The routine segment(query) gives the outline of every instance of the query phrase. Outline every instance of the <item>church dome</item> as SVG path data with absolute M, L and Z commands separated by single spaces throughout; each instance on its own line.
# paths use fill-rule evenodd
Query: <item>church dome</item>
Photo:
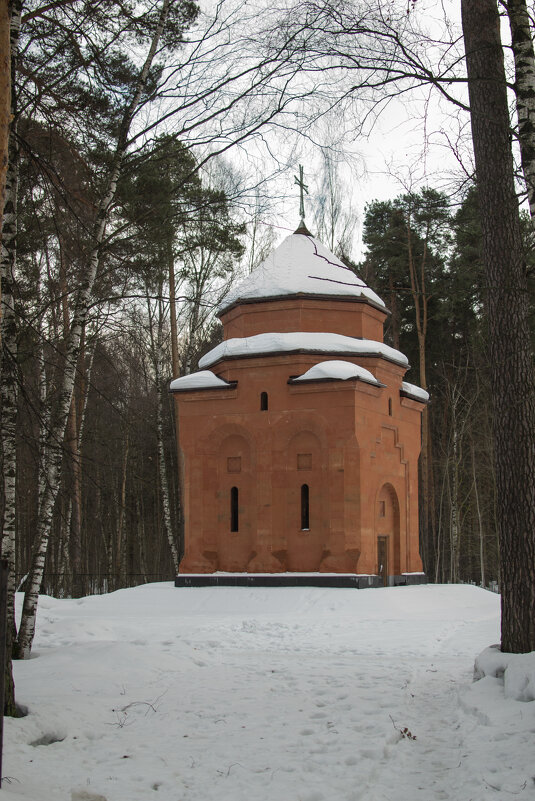
M 314 237 L 300 233 L 295 233 L 286 237 L 280 245 L 251 273 L 231 290 L 219 307 L 217 314 L 221 315 L 237 304 L 296 297 L 316 297 L 341 298 L 349 300 L 358 298 L 382 309 L 386 306 L 379 296 L 372 290 L 333 254 Z

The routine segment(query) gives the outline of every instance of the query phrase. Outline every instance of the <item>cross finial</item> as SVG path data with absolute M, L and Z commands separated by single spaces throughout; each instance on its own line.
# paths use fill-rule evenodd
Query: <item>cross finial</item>
M 300 210 L 301 224 L 305 225 L 304 224 L 305 211 L 304 206 L 304 193 L 308 194 L 308 186 L 304 182 L 304 173 L 303 166 L 299 164 L 299 178 L 296 176 L 294 176 L 294 181 L 300 188 Z

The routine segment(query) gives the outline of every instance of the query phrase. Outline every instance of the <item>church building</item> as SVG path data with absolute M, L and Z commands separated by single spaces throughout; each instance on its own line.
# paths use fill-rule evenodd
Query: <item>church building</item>
M 421 413 L 429 397 L 425 391 L 403 380 L 409 366 L 406 356 L 383 343 L 383 325 L 388 313 L 382 300 L 301 225 L 255 270 L 231 290 L 217 311 L 223 325 L 223 341 L 200 359 L 198 372 L 171 381 L 176 408 L 184 522 L 185 551 L 180 573 L 341 573 L 369 577 L 369 583 L 389 585 L 422 581 L 418 525 L 418 461 L 421 439 Z

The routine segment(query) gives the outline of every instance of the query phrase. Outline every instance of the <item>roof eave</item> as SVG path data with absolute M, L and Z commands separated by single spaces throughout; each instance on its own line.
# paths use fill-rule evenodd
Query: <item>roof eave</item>
M 179 394 L 196 392 L 213 391 L 232 390 L 236 388 L 238 384 L 238 381 L 228 382 L 227 385 L 199 386 L 200 387 L 172 388 L 170 387 L 168 391 L 171 394 Z
M 386 306 L 382 305 L 363 295 L 356 296 L 327 294 L 303 293 L 288 294 L 250 298 L 237 299 L 227 306 L 217 311 L 216 316 L 220 318 L 227 313 L 238 306 L 283 301 L 291 299 L 308 300 L 327 300 L 337 302 L 350 302 L 360 304 L 365 303 L 389 316 L 391 312 Z
M 376 380 L 372 381 L 367 380 L 359 376 L 351 376 L 347 378 L 326 377 L 306 379 L 292 378 L 292 377 L 288 379 L 287 383 L 291 385 L 298 386 L 303 384 L 316 383 L 330 383 L 353 382 L 358 382 L 379 388 L 386 388 L 386 385 Z
M 251 352 L 240 354 L 227 354 L 208 364 L 203 365 L 203 369 L 210 369 L 219 364 L 226 361 L 233 361 L 242 359 L 269 358 L 296 355 L 314 355 L 327 356 L 340 358 L 344 357 L 357 358 L 378 358 L 401 367 L 406 371 L 411 366 L 377 352 L 362 352 L 356 353 L 353 351 L 328 351 L 317 349 L 296 348 L 289 350 L 280 350 L 265 352 Z
M 430 398 L 424 399 L 404 390 L 399 391 L 400 396 L 422 404 L 424 405 L 428 405 L 430 401 Z

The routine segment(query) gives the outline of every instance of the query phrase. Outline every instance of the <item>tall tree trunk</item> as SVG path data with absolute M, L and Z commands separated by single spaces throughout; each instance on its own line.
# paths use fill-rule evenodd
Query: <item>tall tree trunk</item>
M 528 292 L 517 198 L 515 193 L 503 51 L 500 39 L 500 24 L 496 0 L 462 0 L 461 5 L 467 67 L 473 145 L 480 202 L 484 260 L 486 274 L 487 306 L 494 415 L 494 435 L 496 470 L 497 512 L 501 560 L 501 600 L 502 606 L 501 649 L 508 652 L 527 652 L 535 650 L 535 382 L 528 321 Z
M 178 573 L 179 563 L 178 549 L 175 541 L 170 510 L 170 497 L 167 470 L 165 459 L 163 433 L 163 396 L 161 380 L 157 389 L 157 439 L 158 443 L 159 477 L 162 501 L 164 526 L 171 553 L 175 573 Z
M 470 446 L 471 454 L 472 477 L 478 528 L 479 554 L 480 568 L 480 584 L 482 588 L 486 587 L 485 561 L 484 542 L 484 529 L 480 503 L 477 471 L 476 467 L 475 452 L 474 443 L 472 438 Z
M 407 230 L 408 262 L 411 291 L 415 313 L 415 320 L 418 344 L 419 368 L 419 385 L 427 391 L 427 375 L 426 346 L 428 322 L 428 299 L 425 276 L 427 257 L 427 247 L 425 242 L 420 264 L 416 265 L 413 252 L 410 210 L 406 222 Z M 429 410 L 426 405 L 422 414 L 421 434 L 422 438 L 420 462 L 421 476 L 421 499 L 423 523 L 423 541 L 422 546 L 425 569 L 429 572 L 432 562 L 432 555 L 436 550 L 434 531 L 435 527 L 435 511 L 434 486 L 432 473 L 431 442 L 429 419 Z
M 70 556 L 66 566 L 70 565 L 71 575 L 68 589 L 64 588 L 65 593 L 80 598 L 84 592 L 81 564 L 82 560 L 81 525 L 81 468 L 79 442 L 78 408 L 79 408 L 77 386 L 79 381 L 74 384 L 70 408 L 67 420 L 65 439 L 66 457 L 70 465 L 72 482 L 68 525 L 62 526 L 63 530 L 62 544 L 64 553 L 69 552 Z M 63 340 L 67 351 L 70 331 L 70 322 L 69 299 L 65 258 L 65 250 L 60 235 L 60 253 L 59 292 L 61 300 L 63 327 Z M 77 375 L 83 372 L 82 367 L 84 360 L 85 323 L 81 335 L 81 342 Z
M 16 567 L 16 480 L 17 466 L 16 433 L 18 378 L 17 338 L 18 332 L 14 304 L 17 226 L 18 166 L 18 144 L 16 134 L 16 121 L 14 113 L 16 105 L 15 92 L 10 92 L 10 120 L 13 115 L 8 141 L 8 161 L 4 178 L 4 194 L 1 252 L 0 258 L 1 306 L 0 392 L 2 407 L 1 431 L 2 447 L 2 472 L 4 484 L 4 513 L 2 531 L 2 556 L 8 563 L 7 607 L 6 612 L 6 662 L 4 666 L 4 683 L 5 687 L 4 714 L 11 716 L 17 715 L 12 667 L 12 656 L 16 633 L 15 615 Z M 22 0 L 12 2 L 9 32 L 10 41 L 6 69 L 12 83 L 18 49 Z
M 11 281 L 4 281 L 2 302 L 4 310 L 2 344 L 4 352 L 2 361 L 1 384 L 0 392 L 1 398 L 2 418 L 1 422 L 3 491 L 4 509 L 2 539 L 2 558 L 8 561 L 8 581 L 6 619 L 7 623 L 6 632 L 5 698 L 5 715 L 15 715 L 15 699 L 11 663 L 13 642 L 16 636 L 15 611 L 14 607 L 16 586 L 16 484 L 17 462 L 17 375 L 16 324 L 14 316 L 11 312 L 13 301 Z
M 441 492 L 438 513 L 437 537 L 434 569 L 435 583 L 440 583 L 445 581 L 443 562 L 443 547 L 442 543 L 443 539 L 443 520 L 444 498 L 446 491 L 446 485 L 448 482 L 448 466 L 447 459 L 443 470 Z
M 450 579 L 454 584 L 460 580 L 460 554 L 462 529 L 461 524 L 461 514 L 460 491 L 461 483 L 459 473 L 463 458 L 462 449 L 466 419 L 466 409 L 462 406 L 464 382 L 460 374 L 460 368 L 454 366 L 452 378 L 448 380 L 447 392 L 450 423 L 450 441 L 448 445 L 448 463 L 446 470 L 451 466 L 450 493 L 450 524 L 451 564 Z
M 170 301 L 169 306 L 171 337 L 171 360 L 172 376 L 177 378 L 180 374 L 180 365 L 178 343 L 177 316 L 176 307 L 176 290 L 174 256 L 171 243 L 170 242 L 168 255 L 169 263 L 169 289 Z M 177 558 L 179 562 L 183 551 L 183 527 L 182 504 L 182 490 L 179 477 L 177 475 L 176 480 L 176 484 L 178 515 L 178 537 Z M 174 422 L 175 430 L 175 439 L 178 444 L 180 436 L 178 435 L 180 423 L 177 406 L 175 406 Z M 143 573 L 147 572 L 143 569 Z
M 127 536 L 125 520 L 126 520 L 126 494 L 128 471 L 129 447 L 130 444 L 128 430 L 125 439 L 121 478 L 119 513 L 117 528 L 117 560 L 116 567 L 118 583 L 117 586 L 127 587 L 126 575 L 127 571 Z
M 48 452 L 52 454 L 48 466 L 46 487 L 40 501 L 36 538 L 32 558 L 32 565 L 25 595 L 17 645 L 17 656 L 24 659 L 30 656 L 34 635 L 39 591 L 44 569 L 47 546 L 51 528 L 54 505 L 57 495 L 61 471 L 61 447 L 64 438 L 72 397 L 81 345 L 82 332 L 86 323 L 93 288 L 98 270 L 101 249 L 111 206 L 115 197 L 121 167 L 127 150 L 129 133 L 136 112 L 140 104 L 150 68 L 154 59 L 168 15 L 169 0 L 163 0 L 158 24 L 153 36 L 147 57 L 141 71 L 131 100 L 124 110 L 119 128 L 117 142 L 106 190 L 98 206 L 92 239 L 92 248 L 88 261 L 88 266 L 81 284 L 72 320 L 61 389 L 55 423 L 50 432 Z
M 71 528 L 72 546 L 73 597 L 80 597 L 90 590 L 84 575 L 87 571 L 87 564 L 83 570 L 82 561 L 82 489 L 83 485 L 82 440 L 88 400 L 90 380 L 97 341 L 96 336 L 92 343 L 86 349 L 86 328 L 84 327 L 82 339 L 83 343 L 78 370 L 78 379 L 74 408 L 72 435 L 73 497 L 73 524 Z
M 178 344 L 177 317 L 176 308 L 176 296 L 175 267 L 172 245 L 169 241 L 168 252 L 169 293 L 170 333 L 171 331 L 171 359 L 172 375 L 174 379 L 180 375 L 180 370 Z
M 455 584 L 459 579 L 460 547 L 459 505 L 459 437 L 456 417 L 453 418 L 452 423 L 453 430 L 452 435 L 453 440 L 452 445 L 452 465 L 450 497 L 451 566 L 450 580 Z
M 8 164 L 8 158 L 9 136 L 11 120 L 11 73 L 10 20 L 10 0 L 0 0 L 0 208 L 3 212 L 5 201 L 5 192 Z M 1 237 L 3 215 L 0 219 L 0 235 Z
M 16 218 L 18 166 L 13 132 L 10 150 L 11 154 L 6 184 L 6 197 L 1 262 L 3 293 L 2 298 L 2 354 L 0 391 L 2 415 L 1 423 L 4 514 L 2 534 L 2 557 L 8 561 L 7 624 L 6 653 L 9 663 L 6 667 L 6 691 L 5 702 L 7 714 L 13 714 L 14 691 L 10 668 L 12 647 L 16 632 L 14 606 L 16 586 L 16 519 L 17 425 L 18 369 L 17 348 L 18 329 L 14 305 L 14 272 L 16 257 Z
M 526 185 L 531 217 L 535 222 L 535 56 L 530 25 L 530 19 L 525 0 L 508 0 L 506 5 L 510 23 L 512 48 L 515 67 L 515 88 L 518 123 L 518 131 L 522 168 Z
M 135 504 L 136 502 L 137 517 L 139 524 L 137 528 L 137 535 L 140 569 L 143 579 L 143 583 L 147 583 L 147 573 L 145 549 L 145 519 L 140 498 L 137 494 Z
M 168 479 L 164 448 L 163 427 L 163 396 L 161 356 L 163 349 L 163 311 L 161 298 L 163 290 L 160 286 L 156 325 L 156 340 L 153 334 L 153 325 L 151 325 L 151 346 L 157 397 L 157 439 L 159 472 L 158 472 L 163 512 L 163 522 L 173 562 L 174 571 L 178 574 L 179 560 L 178 550 L 175 540 L 172 522 Z M 147 295 L 147 304 L 150 302 Z
M 389 329 L 391 333 L 391 344 L 396 350 L 400 350 L 400 337 L 401 321 L 399 305 L 399 296 L 397 288 L 395 287 L 392 274 L 390 272 L 389 277 L 389 306 L 391 314 L 389 324 Z
M 71 554 L 72 584 L 72 595 L 76 598 L 83 597 L 85 589 L 82 571 L 82 531 L 81 508 L 81 485 L 82 481 L 81 462 L 79 443 L 79 427 L 77 419 L 77 399 L 73 394 L 67 427 L 66 448 L 71 465 L 72 478 L 70 536 Z

